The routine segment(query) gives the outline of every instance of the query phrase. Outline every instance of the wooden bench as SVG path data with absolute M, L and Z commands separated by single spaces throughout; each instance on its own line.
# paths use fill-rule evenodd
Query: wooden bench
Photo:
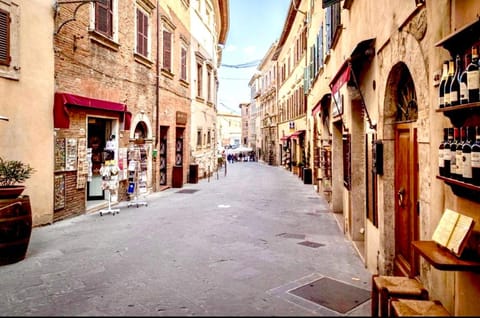
M 436 300 L 422 300 L 404 299 L 400 299 L 392 298 L 390 302 L 390 317 L 402 317 L 406 316 L 410 317 L 415 316 L 426 316 L 437 317 L 450 316 L 449 312 L 444 308 L 440 301 Z

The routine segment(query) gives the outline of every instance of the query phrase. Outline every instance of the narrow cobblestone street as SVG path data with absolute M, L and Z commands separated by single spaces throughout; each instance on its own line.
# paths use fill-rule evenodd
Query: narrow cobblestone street
M 329 278 L 345 287 L 356 287 L 359 296 L 369 295 L 371 274 L 367 271 L 350 241 L 345 238 L 335 217 L 322 197 L 289 171 L 257 162 L 239 162 L 228 165 L 226 177 L 223 170 L 209 179 L 202 179 L 196 184 L 187 184 L 182 188 L 170 189 L 147 196 L 148 206 L 128 207 L 126 202 L 119 203 L 120 213 L 116 215 L 88 214 L 33 229 L 32 235 L 26 259 L 14 264 L 0 267 L 0 316 L 123 316 L 127 315 L 172 316 L 362 316 L 370 314 L 370 300 L 364 298 L 343 312 L 307 300 L 288 292 L 322 278 Z M 333 292 L 339 290 L 326 288 L 320 292 L 335 299 Z M 338 294 L 337 303 L 347 298 Z

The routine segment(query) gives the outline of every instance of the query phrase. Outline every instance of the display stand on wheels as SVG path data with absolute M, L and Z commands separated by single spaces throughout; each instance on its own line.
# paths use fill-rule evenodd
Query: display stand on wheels
M 145 161 L 145 166 L 146 164 L 146 153 L 143 147 L 135 145 L 135 147 L 129 151 L 128 158 L 129 156 L 128 175 L 128 183 L 129 181 L 127 192 L 128 195 L 134 198 L 128 202 L 128 207 L 135 206 L 138 208 L 140 206 L 148 206 L 148 201 L 140 199 L 141 190 L 142 191 L 146 192 L 146 167 L 143 169 L 142 165 Z
M 105 164 L 102 164 L 100 171 L 102 178 L 102 188 L 108 196 L 108 209 L 103 209 L 99 211 L 100 216 L 103 216 L 105 214 L 110 214 L 114 215 L 119 213 L 120 209 L 111 207 L 112 195 L 116 191 L 118 186 L 117 179 L 118 174 L 119 170 L 113 159 L 111 160 L 105 160 Z M 108 159 L 108 153 L 107 155 Z

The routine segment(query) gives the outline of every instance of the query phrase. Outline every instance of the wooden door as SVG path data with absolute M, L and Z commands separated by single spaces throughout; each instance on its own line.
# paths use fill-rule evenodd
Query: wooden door
M 395 246 L 394 269 L 394 275 L 407 276 L 416 276 L 418 267 L 418 256 L 414 257 L 413 250 L 411 244 L 412 241 L 418 239 L 418 226 L 419 222 L 418 207 L 418 171 L 417 138 L 416 130 L 411 122 L 396 125 L 395 134 Z

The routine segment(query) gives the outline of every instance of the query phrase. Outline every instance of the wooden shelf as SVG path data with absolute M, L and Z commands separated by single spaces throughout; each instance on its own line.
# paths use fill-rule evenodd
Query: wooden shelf
M 448 50 L 453 58 L 458 52 L 464 52 L 470 49 L 471 45 L 476 42 L 480 40 L 480 19 L 479 19 L 467 25 L 458 30 L 444 38 L 435 44 L 436 46 L 440 46 Z
M 441 176 L 436 176 L 436 178 L 443 181 L 451 187 L 455 195 L 469 199 L 473 201 L 480 202 L 480 186 L 472 185 L 474 184 L 467 183 L 454 179 Z
M 479 116 L 480 108 L 480 102 L 475 102 L 477 103 L 472 103 L 454 106 L 450 106 L 436 109 L 436 112 L 443 112 L 446 117 L 447 115 L 454 127 L 469 126 L 474 126 L 480 124 L 480 114 Z
M 422 256 L 434 267 L 440 270 L 451 271 L 465 271 L 480 272 L 480 260 L 476 259 L 473 257 L 468 258 L 468 257 L 457 258 L 456 256 L 447 250 L 438 246 L 436 242 L 432 241 L 412 241 L 412 245 L 415 251 L 416 251 Z

